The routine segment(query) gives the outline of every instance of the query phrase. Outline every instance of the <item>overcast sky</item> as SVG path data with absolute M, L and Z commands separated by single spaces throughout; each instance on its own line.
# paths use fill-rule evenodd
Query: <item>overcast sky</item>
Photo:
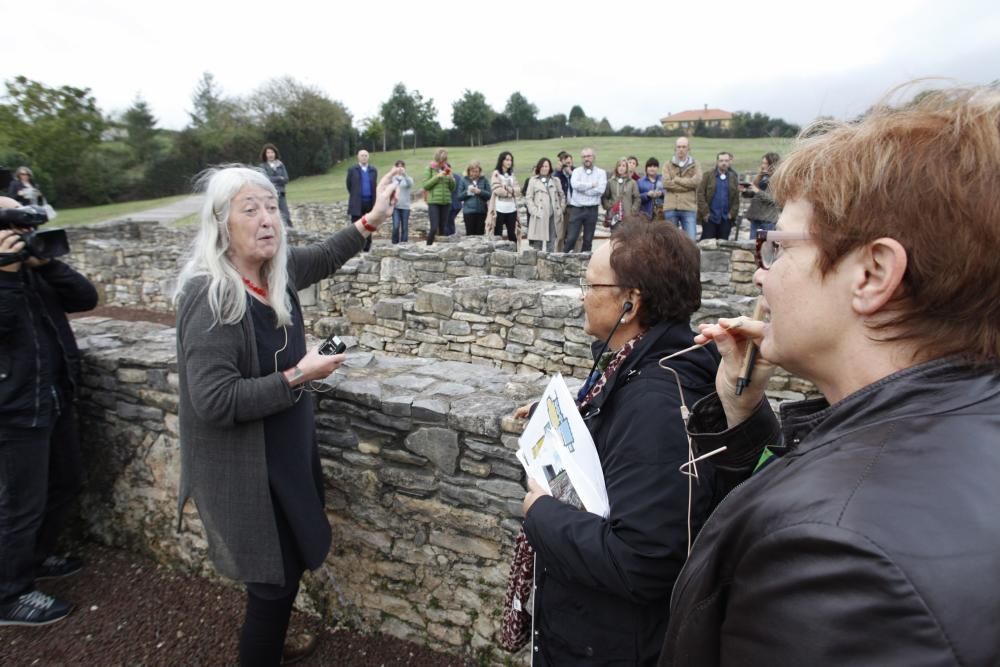
M 240 2 L 128 0 L 32 0 L 6 12 L 2 79 L 22 74 L 51 86 L 68 85 L 90 88 L 104 112 L 124 110 L 138 93 L 146 99 L 163 127 L 181 129 L 188 121 L 192 92 L 203 72 L 210 71 L 227 94 L 246 95 L 270 78 L 287 75 L 318 88 L 346 105 L 356 120 L 375 115 L 397 81 L 434 99 L 442 126 L 451 126 L 451 105 L 467 88 L 481 91 L 498 111 L 516 89 L 538 106 L 540 116 L 567 112 L 577 103 L 593 118 L 607 117 L 614 127 L 652 125 L 665 114 L 704 106 L 759 111 L 801 124 L 821 115 L 844 117 L 860 113 L 889 88 L 917 77 L 950 77 L 961 82 L 984 83 L 1000 78 L 1000 3 L 995 0 L 905 0 L 881 3 L 875 0 L 736 2 L 555 2 L 511 0 L 504 2 L 320 2 L 244 0 Z

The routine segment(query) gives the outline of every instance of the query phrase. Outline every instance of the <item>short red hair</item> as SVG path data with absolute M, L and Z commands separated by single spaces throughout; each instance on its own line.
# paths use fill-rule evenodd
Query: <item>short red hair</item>
M 1000 359 L 1000 261 L 996 255 L 1000 246 L 1000 88 L 983 86 L 922 92 L 911 102 L 895 107 L 883 102 L 858 121 L 847 123 L 824 122 L 805 129 L 790 154 L 782 161 L 770 184 L 778 204 L 797 199 L 808 201 L 815 211 L 810 224 L 819 249 L 819 268 L 824 275 L 851 251 L 880 237 L 892 237 L 907 250 L 907 268 L 885 329 L 889 340 L 918 341 L 923 360 L 958 354 L 980 363 L 996 365 Z

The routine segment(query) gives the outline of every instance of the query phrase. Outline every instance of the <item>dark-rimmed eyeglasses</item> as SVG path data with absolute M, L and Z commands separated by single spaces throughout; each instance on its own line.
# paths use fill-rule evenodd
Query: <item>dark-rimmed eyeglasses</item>
M 768 270 L 779 257 L 782 249 L 781 241 L 801 241 L 810 240 L 814 237 L 807 231 L 794 231 L 760 230 L 757 234 L 755 253 L 756 264 L 760 269 Z
M 592 288 L 607 287 L 621 287 L 617 284 L 597 284 L 588 282 L 585 278 L 581 277 L 579 280 L 579 284 L 582 292 L 585 296 Z

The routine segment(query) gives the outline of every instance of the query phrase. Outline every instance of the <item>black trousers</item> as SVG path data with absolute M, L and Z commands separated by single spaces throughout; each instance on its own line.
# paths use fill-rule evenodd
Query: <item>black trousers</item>
M 288 207 L 285 193 L 281 192 L 278 197 L 279 211 L 283 221 L 287 227 L 292 227 L 292 223 L 290 217 L 290 212 Z
M 573 251 L 578 237 L 582 229 L 583 237 L 581 252 L 591 252 L 598 215 L 598 206 L 570 206 L 568 226 L 563 252 L 569 253 Z
M 362 200 L 362 211 L 361 215 L 351 215 L 351 221 L 352 223 L 356 222 L 367 213 L 372 210 L 374 202 L 373 200 Z M 372 235 L 369 235 L 366 239 L 363 249 L 364 252 L 370 251 L 372 243 Z
M 20 428 L 0 425 L 0 602 L 7 602 L 34 588 L 35 569 L 45 557 L 53 554 L 64 520 L 82 486 L 82 466 L 75 411 L 68 402 L 54 423 L 46 428 Z
M 486 212 L 480 213 L 463 213 L 463 217 L 466 230 L 466 236 L 484 235 L 485 229 L 485 224 Z
M 281 585 L 247 582 L 247 603 L 244 623 L 241 630 L 239 648 L 241 667 L 274 667 L 280 664 L 291 613 L 304 569 L 297 545 L 282 511 L 274 507 L 284 570 L 285 583 Z
M 703 221 L 701 240 L 712 239 L 719 239 L 723 240 L 728 239 L 731 231 L 732 223 L 729 219 L 723 219 L 718 222 Z
M 437 233 L 444 233 L 450 211 L 450 204 L 428 204 L 429 223 L 429 227 L 426 239 L 426 245 L 432 245 L 435 237 Z
M 507 231 L 507 239 L 516 243 L 517 239 L 516 232 L 517 216 L 516 212 L 504 213 L 497 212 L 494 233 L 496 237 L 501 237 L 505 227 Z

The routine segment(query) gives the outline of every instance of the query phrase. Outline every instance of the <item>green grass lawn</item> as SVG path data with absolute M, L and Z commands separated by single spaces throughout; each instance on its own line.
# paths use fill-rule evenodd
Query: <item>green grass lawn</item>
M 576 166 L 580 164 L 579 153 L 585 146 L 595 149 L 597 166 L 610 170 L 618 158 L 633 155 L 640 159 L 640 170 L 648 157 L 654 156 L 662 162 L 672 156 L 675 138 L 617 137 L 584 137 L 513 142 L 474 147 L 449 147 L 449 160 L 456 172 L 463 173 L 470 160 L 477 159 L 482 163 L 484 172 L 488 177 L 495 167 L 497 155 L 504 150 L 512 151 L 515 159 L 515 173 L 523 179 L 530 173 L 539 158 L 547 157 L 554 161 L 558 152 L 564 150 L 572 152 Z M 774 151 L 784 155 L 793 141 L 789 139 L 713 139 L 692 137 L 690 141 L 694 157 L 704 169 L 714 164 L 716 154 L 724 150 L 735 154 L 734 166 L 739 172 L 756 171 L 763 153 Z M 346 160 L 330 170 L 326 175 L 305 177 L 291 181 L 286 189 L 289 204 L 309 202 L 327 203 L 347 199 L 345 180 L 347 168 L 354 164 L 354 160 Z M 415 153 L 411 150 L 372 153 L 371 161 L 383 175 L 398 159 L 405 160 L 409 174 L 419 181 L 434 153 L 435 148 L 419 148 Z
M 58 215 L 51 225 L 55 227 L 61 227 L 94 223 L 121 216 L 163 206 L 185 198 L 188 195 L 179 195 L 170 197 L 98 206 L 69 209 L 57 209 Z

